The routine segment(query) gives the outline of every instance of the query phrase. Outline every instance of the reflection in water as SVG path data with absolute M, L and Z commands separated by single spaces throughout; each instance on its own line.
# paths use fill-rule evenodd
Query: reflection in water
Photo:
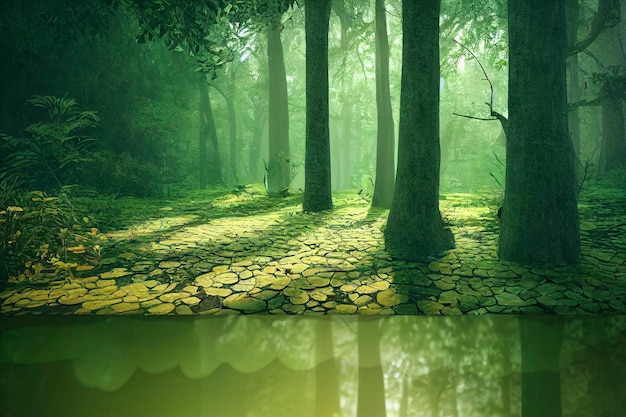
M 626 316 L 576 318 L 491 316 L 436 317 L 402 316 L 383 318 L 329 316 L 320 318 L 261 316 L 233 316 L 180 319 L 108 317 L 30 317 L 5 317 L 0 320 L 0 417 L 110 416 L 277 417 L 353 417 L 532 417 L 585 416 L 621 417 L 626 401 Z

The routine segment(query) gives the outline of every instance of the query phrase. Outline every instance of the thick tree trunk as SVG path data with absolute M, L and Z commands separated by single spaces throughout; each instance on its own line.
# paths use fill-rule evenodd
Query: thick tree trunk
M 562 416 L 560 373 L 560 356 L 563 328 L 564 324 L 561 318 L 542 318 L 524 317 L 519 320 L 522 358 L 522 417 L 558 417 Z
M 444 227 L 439 209 L 440 144 L 439 139 L 439 15 L 440 1 L 422 0 L 402 2 L 403 23 L 403 49 L 399 133 L 398 165 L 393 199 L 385 232 L 385 243 L 387 252 L 395 257 L 410 260 L 424 260 L 454 246 L 452 233 Z
M 328 34 L 331 0 L 324 0 L 314 1 L 309 0 L 305 9 L 306 57 L 306 144 L 305 167 L 305 186 L 303 204 L 303 211 L 308 212 L 318 212 L 332 208 L 329 128 L 329 92 L 328 69 Z
M 602 139 L 603 139 L 599 166 L 601 175 L 613 170 L 626 168 L 626 142 L 623 107 L 622 99 L 618 97 L 606 97 L 602 102 L 602 122 L 603 130 Z
M 568 134 L 565 62 L 566 35 L 565 24 L 565 0 L 510 0 L 508 4 L 509 50 L 509 117 L 507 137 L 507 157 L 505 194 L 502 212 L 499 241 L 499 258 L 526 264 L 547 263 L 572 263 L 577 261 L 580 250 L 579 225 L 576 201 L 576 184 L 573 146 Z
M 380 357 L 380 344 L 381 340 L 379 319 L 365 316 L 360 316 L 358 320 L 357 334 L 359 363 L 358 378 L 358 386 L 357 417 L 386 417 L 386 412 L 384 377 Z
M 268 59 L 269 81 L 269 161 L 266 167 L 267 184 L 268 194 L 275 196 L 286 196 L 291 180 L 290 176 L 289 133 L 288 98 L 283 49 L 280 35 L 282 30 L 279 19 L 268 28 Z
M 386 22 L 386 14 L 384 6 L 384 0 L 375 0 L 376 24 L 375 32 L 376 40 L 376 90 L 377 112 L 377 146 L 376 169 L 376 178 L 374 192 L 371 206 L 385 208 L 390 208 L 393 196 L 395 163 L 394 165 L 395 149 L 394 124 L 392 112 L 389 84 L 389 49 Z

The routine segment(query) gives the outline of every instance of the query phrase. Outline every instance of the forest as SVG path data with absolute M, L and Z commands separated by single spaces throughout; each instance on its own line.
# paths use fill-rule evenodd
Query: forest
M 624 0 L 5 0 L 0 6 L 0 417 L 60 416 L 369 417 L 621 417 L 626 403 L 626 141 L 623 101 L 626 96 Z
M 219 1 L 50 1 L 4 1 L 1 26 L 0 175 L 0 284 L 3 313 L 43 312 L 94 314 L 221 314 L 259 312 L 298 314 L 444 314 L 529 313 L 586 314 L 626 312 L 626 220 L 626 141 L 624 131 L 623 24 L 619 0 L 579 1 L 407 1 L 323 0 L 310 5 L 290 0 Z

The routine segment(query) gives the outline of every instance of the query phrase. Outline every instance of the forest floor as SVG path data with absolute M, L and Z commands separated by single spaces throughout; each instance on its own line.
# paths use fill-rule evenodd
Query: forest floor
M 626 313 L 626 191 L 594 185 L 584 190 L 580 198 L 582 254 L 579 264 L 548 269 L 505 262 L 497 260 L 497 196 L 473 194 L 442 194 L 441 210 L 456 238 L 456 248 L 427 264 L 392 260 L 384 250 L 383 233 L 387 211 L 374 209 L 355 192 L 335 193 L 333 211 L 319 214 L 301 213 L 301 195 L 275 200 L 251 188 L 237 193 L 226 191 L 189 192 L 170 199 L 145 199 L 125 198 L 109 202 L 100 212 L 110 211 L 109 231 L 101 233 L 97 261 L 94 266 L 43 273 L 0 292 L 1 314 L 230 314 L 253 313 L 288 314 L 418 314 L 439 315 L 482 314 L 549 314 L 572 315 Z

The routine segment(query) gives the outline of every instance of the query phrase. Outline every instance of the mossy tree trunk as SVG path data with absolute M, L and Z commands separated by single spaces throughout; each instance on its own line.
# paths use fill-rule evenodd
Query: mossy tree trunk
M 393 196 L 395 162 L 394 164 L 395 150 L 394 123 L 393 119 L 389 83 L 389 51 L 384 0 L 375 0 L 375 15 L 376 79 L 377 126 L 376 180 L 372 202 L 373 207 L 390 208 Z
M 452 233 L 444 227 L 439 208 L 440 151 L 439 128 L 439 73 L 440 69 L 439 54 L 439 17 L 440 1 L 424 0 L 407 0 L 402 3 L 403 48 L 399 129 L 398 164 L 393 198 L 385 233 L 385 244 L 387 252 L 394 257 L 409 260 L 424 260 L 454 246 Z
M 291 180 L 290 176 L 289 133 L 288 96 L 281 32 L 282 28 L 280 16 L 269 26 L 267 33 L 268 41 L 269 100 L 269 161 L 266 166 L 267 189 L 269 194 L 275 196 L 286 196 Z
M 306 131 L 305 164 L 305 186 L 303 204 L 303 211 L 308 212 L 318 212 L 332 208 L 329 126 L 329 92 L 328 69 L 328 35 L 331 0 L 309 0 L 305 5 L 306 63 Z
M 499 255 L 501 259 L 527 264 L 548 263 L 556 264 L 577 262 L 580 251 L 579 224 L 576 200 L 576 184 L 573 145 L 568 133 L 565 54 L 566 48 L 565 0 L 510 0 L 508 4 L 509 52 L 509 119 L 508 123 L 505 194 L 501 218 L 499 241 Z

